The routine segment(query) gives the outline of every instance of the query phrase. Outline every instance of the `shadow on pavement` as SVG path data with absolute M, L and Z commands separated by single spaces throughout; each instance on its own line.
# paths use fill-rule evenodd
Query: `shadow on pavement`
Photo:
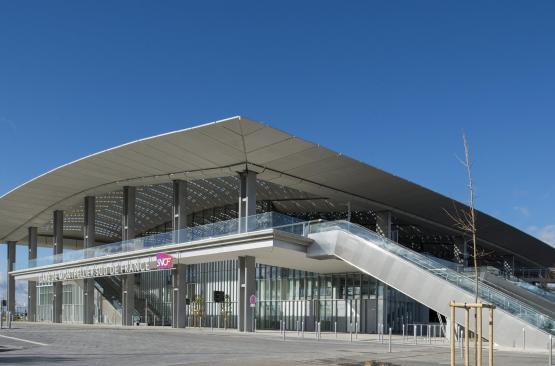
M 48 357 L 29 355 L 30 356 L 17 355 L 11 356 L 4 354 L 0 357 L 0 364 L 41 364 L 39 365 L 48 364 L 59 364 L 59 363 L 75 361 L 77 360 L 76 358 L 64 357 L 58 357 L 56 356 Z

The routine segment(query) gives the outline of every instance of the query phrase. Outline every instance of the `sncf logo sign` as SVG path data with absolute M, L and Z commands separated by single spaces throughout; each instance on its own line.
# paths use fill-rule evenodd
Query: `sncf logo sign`
M 157 253 L 156 255 L 157 269 L 171 269 L 173 265 L 172 260 L 174 259 L 169 254 L 163 253 Z

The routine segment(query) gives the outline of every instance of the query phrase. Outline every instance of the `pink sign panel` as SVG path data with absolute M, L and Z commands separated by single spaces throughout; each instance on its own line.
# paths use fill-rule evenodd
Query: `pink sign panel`
M 171 269 L 173 266 L 173 258 L 171 255 L 164 253 L 157 253 L 156 256 L 157 269 Z

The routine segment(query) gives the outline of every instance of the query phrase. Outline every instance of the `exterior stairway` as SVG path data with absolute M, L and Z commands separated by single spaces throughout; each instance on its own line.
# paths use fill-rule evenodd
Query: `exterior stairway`
M 118 315 L 119 322 L 121 325 L 122 307 L 122 286 L 120 277 L 114 276 L 104 277 L 95 278 L 96 286 L 97 290 L 101 293 L 105 300 L 112 306 L 114 311 L 117 311 Z M 140 323 L 141 319 L 140 312 L 136 309 L 144 309 L 144 305 L 141 307 L 137 302 L 137 294 L 135 297 L 135 308 L 133 312 L 133 318 L 138 320 Z

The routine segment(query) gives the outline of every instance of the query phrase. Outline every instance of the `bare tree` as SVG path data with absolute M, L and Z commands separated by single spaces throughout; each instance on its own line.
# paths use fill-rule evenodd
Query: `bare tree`
M 467 138 L 465 133 L 462 134 L 465 154 L 464 160 L 459 160 L 466 170 L 468 182 L 469 200 L 469 207 L 460 209 L 455 206 L 455 212 L 454 214 L 446 210 L 446 212 L 453 221 L 456 228 L 466 233 L 471 237 L 473 250 L 473 263 L 475 275 L 475 302 L 478 303 L 479 292 L 479 288 L 478 255 L 476 232 L 475 197 L 473 182 L 471 157 Z
M 468 182 L 469 204 L 468 208 L 462 208 L 460 209 L 455 206 L 455 213 L 453 214 L 446 210 L 446 212 L 454 222 L 455 227 L 464 232 L 472 238 L 473 262 L 475 277 L 475 303 L 478 303 L 479 297 L 479 281 L 478 258 L 478 254 L 476 233 L 475 196 L 473 182 L 471 156 L 468 141 L 464 130 L 462 134 L 464 147 L 464 161 L 460 159 L 459 160 L 466 170 Z M 477 309 L 474 315 L 474 330 L 478 329 L 477 311 L 482 311 Z M 477 349 L 477 338 L 474 336 L 474 348 Z M 477 355 L 475 352 L 474 359 L 474 364 L 477 365 Z

